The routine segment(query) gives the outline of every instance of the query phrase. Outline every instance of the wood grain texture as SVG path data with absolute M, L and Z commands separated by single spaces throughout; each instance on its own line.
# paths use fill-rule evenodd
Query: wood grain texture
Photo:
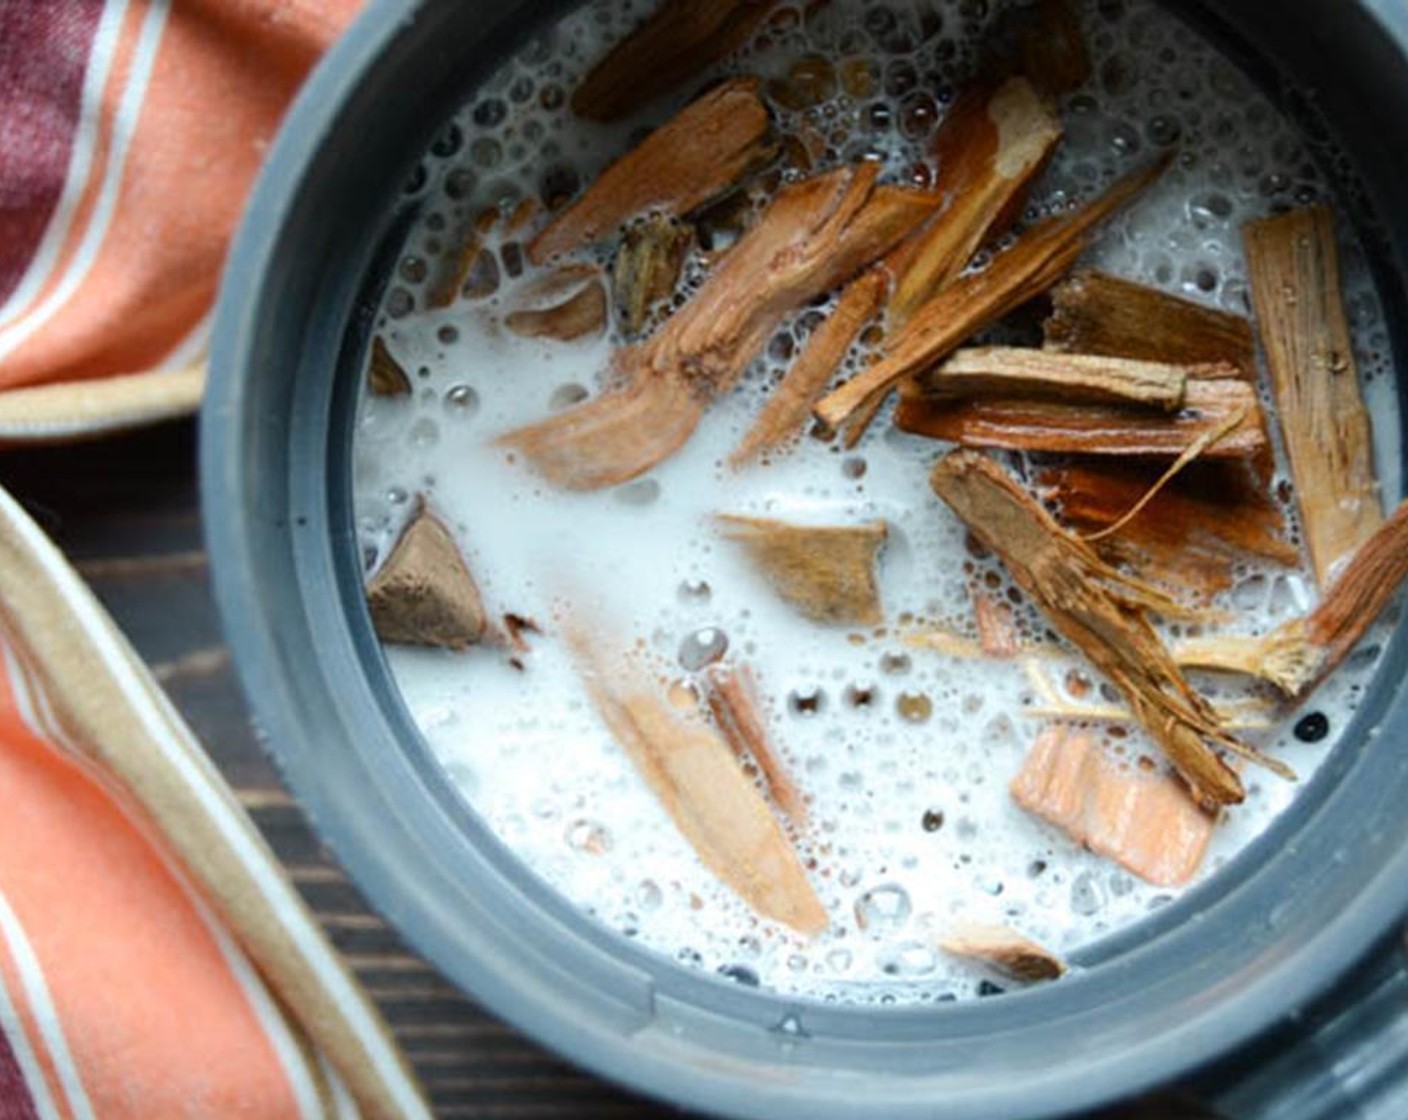
M 385 1015 L 422 1079 L 441 1120 L 571 1120 L 583 1117 L 630 1120 L 681 1115 L 676 1111 L 633 1097 L 561 1061 L 484 1012 L 406 946 L 362 898 L 321 846 L 260 748 L 222 640 L 209 585 L 198 517 L 194 425 L 177 423 L 95 444 L 0 453 L 0 483 L 16 497 L 84 575 L 136 648 L 156 670 L 168 691 L 291 874 L 292 879 Z M 1121 1120 L 1194 1120 L 1208 1114 L 1163 1100 L 1117 1110 Z

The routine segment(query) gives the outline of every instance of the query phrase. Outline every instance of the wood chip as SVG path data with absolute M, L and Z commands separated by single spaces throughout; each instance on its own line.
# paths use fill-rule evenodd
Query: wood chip
M 864 328 L 879 312 L 888 288 L 888 281 L 881 271 L 872 269 L 855 280 L 846 289 L 832 313 L 815 329 L 777 387 L 768 397 L 753 425 L 728 460 L 730 466 L 737 469 L 792 442 L 805 428 L 811 417 L 811 409 Z
M 599 335 L 605 329 L 608 311 L 605 287 L 599 280 L 593 280 L 564 302 L 548 308 L 515 310 L 505 317 L 505 326 L 517 336 L 533 338 L 549 338 L 561 341 L 571 341 L 590 335 Z
M 859 526 L 817 526 L 797 525 L 769 519 L 719 514 L 716 518 L 726 538 L 739 544 L 776 593 L 807 618 L 827 624 L 872 626 L 884 621 L 876 573 L 877 555 L 889 532 L 883 520 Z
M 1198 801 L 1210 805 L 1239 803 L 1245 797 L 1241 779 L 1219 756 L 1214 747 L 1231 750 L 1285 775 L 1290 771 L 1241 743 L 1222 726 L 1213 708 L 1189 686 L 1178 667 L 1145 618 L 1145 611 L 1158 613 L 1175 604 L 1150 587 L 1108 566 L 1087 544 L 1063 530 L 1041 506 L 989 458 L 974 451 L 954 451 L 941 460 L 930 479 L 934 490 L 963 520 L 984 545 L 1000 556 L 1014 579 L 1045 613 L 1054 628 L 1081 650 L 1125 696 L 1137 718 L 1184 778 Z
M 1287 538 L 1282 509 L 1255 479 L 1234 467 L 1218 465 L 1192 470 L 1158 494 L 1118 532 L 1097 541 L 1095 548 L 1107 561 L 1128 565 L 1156 583 L 1187 588 L 1203 597 L 1232 586 L 1235 568 L 1250 556 L 1284 566 L 1298 565 L 1300 552 Z M 1092 461 L 1046 469 L 1035 475 L 1038 492 L 1054 505 L 1063 523 L 1082 533 L 1101 533 L 1126 514 L 1154 482 L 1157 472 L 1129 463 Z
M 1025 79 L 1014 78 L 998 83 L 982 82 L 963 92 L 945 116 L 935 140 L 935 157 L 939 165 L 946 201 L 935 217 L 889 255 L 876 272 L 852 282 L 861 291 L 845 293 L 834 315 L 836 329 L 815 341 L 815 354 L 803 355 L 813 379 L 820 379 L 813 400 L 833 373 L 867 322 L 850 313 L 879 298 L 885 310 L 886 330 L 897 331 L 920 305 L 956 278 L 984 242 L 1007 229 L 1020 213 L 1030 187 L 1046 165 L 1063 135 L 1058 117 Z M 854 448 L 885 401 L 881 395 L 856 412 L 844 432 L 845 446 Z
M 1043 730 L 1011 787 L 1012 797 L 1024 809 L 1063 830 L 1077 842 L 1156 886 L 1171 887 L 1187 884 L 1202 863 L 1217 816 L 1199 806 L 1183 785 L 1171 777 L 1117 761 L 1102 750 L 1088 732 L 1059 725 Z
M 521 453 L 536 470 L 555 485 L 574 490 L 597 490 L 627 482 L 675 453 L 691 436 L 705 412 L 706 401 L 681 377 L 637 375 L 628 379 L 623 387 L 557 412 L 544 421 L 505 434 L 498 442 L 511 451 Z
M 897 328 L 938 291 L 955 279 L 986 240 L 1005 229 L 1019 216 L 1029 188 L 1044 169 L 1063 135 L 1058 116 L 1025 78 L 1015 77 L 995 85 L 979 83 L 960 94 L 944 119 L 935 141 L 934 153 L 948 202 L 932 221 L 894 253 L 887 264 L 896 281 L 888 312 Z
M 485 640 L 489 626 L 479 591 L 448 528 L 418 500 L 416 512 L 389 555 L 367 585 L 366 596 L 375 631 L 383 642 L 461 650 Z
M 977 448 L 1171 459 L 1178 457 L 1202 440 L 1232 427 L 1200 452 L 1207 459 L 1260 460 L 1270 451 L 1265 421 L 1254 386 L 1236 378 L 1189 382 L 1182 407 L 1172 414 L 1109 406 L 1020 399 L 941 400 L 924 392 L 921 386 L 906 384 L 895 418 L 896 426 L 907 432 Z
M 776 4 L 776 0 L 666 0 L 639 28 L 613 48 L 589 73 L 572 97 L 572 109 L 581 118 L 606 122 L 631 114 L 656 97 L 673 90 L 743 45 Z
M 744 175 L 774 156 L 769 114 L 758 95 L 758 83 L 752 79 L 735 79 L 711 90 L 650 135 L 640 145 L 610 165 L 579 199 L 564 210 L 528 245 L 529 258 L 536 264 L 614 235 L 631 219 L 654 211 L 679 217 L 725 192 Z
M 1171 412 L 1183 406 L 1189 374 L 1184 366 L 1089 355 L 1058 354 L 1036 349 L 1009 347 L 981 347 L 960 350 L 918 382 L 927 395 L 942 399 L 1001 398 L 1135 406 Z
M 1093 270 L 1078 272 L 1052 289 L 1053 312 L 1043 325 L 1046 348 L 1063 352 L 1093 354 L 1186 365 L 1227 363 L 1237 368 L 1245 379 L 1256 378 L 1255 348 L 1251 325 L 1246 318 L 1166 294 L 1159 290 Z
M 838 170 L 787 186 L 740 242 L 729 251 L 693 299 L 648 340 L 618 352 L 614 363 L 622 386 L 587 403 L 503 436 L 500 443 L 518 451 L 554 485 L 582 490 L 620 484 L 645 472 L 683 446 L 711 400 L 731 388 L 772 336 L 785 315 L 845 281 L 885 253 L 930 214 L 939 201 L 935 194 L 877 185 L 878 166 L 872 163 Z
M 940 943 L 940 948 L 947 953 L 979 961 L 991 967 L 1006 978 L 1027 983 L 1055 980 L 1067 971 L 1066 966 L 1055 954 L 1006 926 L 998 924 L 967 923 L 954 928 Z
M 1292 699 L 1301 699 L 1344 660 L 1391 601 L 1408 572 L 1408 503 L 1404 503 L 1358 550 L 1340 572 L 1317 608 L 1306 617 L 1288 621 L 1264 637 L 1219 636 L 1181 643 L 1176 652 L 1185 663 L 1206 669 L 1244 673 L 1269 681 Z
M 761 772 L 771 798 L 781 812 L 798 828 L 806 827 L 808 815 L 805 799 L 791 778 L 772 744 L 760 707 L 755 677 L 750 666 L 744 665 L 737 668 L 715 666 L 709 669 L 707 699 L 716 724 L 739 757 L 751 757 Z
M 1316 206 L 1247 225 L 1244 231 L 1249 277 L 1259 330 L 1270 367 L 1279 420 L 1311 558 L 1322 589 L 1331 584 L 1336 566 L 1371 536 L 1384 520 L 1373 465 L 1371 426 L 1362 397 L 1341 295 L 1333 216 L 1328 207 Z
M 760 916 L 783 924 L 809 937 L 820 933 L 827 927 L 827 916 L 783 830 L 728 745 L 708 726 L 677 711 L 629 666 L 609 664 L 580 634 L 570 637 L 596 709 L 637 770 L 706 867 L 734 891 Z
M 639 334 L 644 327 L 651 309 L 673 295 L 694 237 L 689 226 L 664 214 L 655 214 L 628 227 L 613 263 L 612 278 L 615 301 L 622 326 L 629 335 Z
M 1034 227 L 983 270 L 955 279 L 919 308 L 904 326 L 887 340 L 885 357 L 823 398 L 814 410 L 818 419 L 832 430 L 839 430 L 846 420 L 875 396 L 887 393 L 901 380 L 925 370 L 957 349 L 966 339 L 1052 286 L 1074 263 L 1086 247 L 1094 227 L 1136 197 L 1163 173 L 1169 160 L 1162 159 L 1120 180 L 1100 197 L 1074 213 L 1050 218 Z
M 369 390 L 375 395 L 387 397 L 396 397 L 408 395 L 412 392 L 412 382 L 402 366 L 391 353 L 384 340 L 380 335 L 375 335 L 372 342 L 368 379 Z

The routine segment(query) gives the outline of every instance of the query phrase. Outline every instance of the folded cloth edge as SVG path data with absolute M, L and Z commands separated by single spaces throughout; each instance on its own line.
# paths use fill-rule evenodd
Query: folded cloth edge
M 380 1015 L 347 970 L 272 853 L 194 737 L 99 602 L 47 538 L 8 494 L 0 489 L 0 615 L 12 640 L 45 680 L 59 720 L 85 758 L 136 800 L 161 832 L 171 850 L 203 890 L 283 1002 L 339 1072 L 368 1117 L 431 1119 L 424 1097 Z
M 206 365 L 202 362 L 184 368 L 143 372 L 85 381 L 52 383 L 0 391 L 0 444 L 62 443 L 103 436 L 169 419 L 193 415 L 199 408 L 206 377 Z

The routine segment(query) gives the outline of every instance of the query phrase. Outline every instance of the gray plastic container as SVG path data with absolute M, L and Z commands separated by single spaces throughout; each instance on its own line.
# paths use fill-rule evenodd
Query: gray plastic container
M 1292 810 L 1230 867 L 1138 928 L 1091 949 L 1068 982 L 966 1005 L 878 1010 L 800 1003 L 685 970 L 593 924 L 531 876 L 462 803 L 423 744 L 391 682 L 365 612 L 351 510 L 349 455 L 359 361 L 377 292 L 407 221 L 401 187 L 441 121 L 522 37 L 564 5 L 543 1 L 375 0 L 301 94 L 263 174 L 226 272 L 202 431 L 203 508 L 216 588 L 240 674 L 276 760 L 320 832 L 370 899 L 418 950 L 481 1002 L 543 1043 L 604 1076 L 671 1102 L 738 1117 L 1018 1119 L 1071 1114 L 1198 1071 L 1201 1084 L 1233 1118 L 1407 1117 L 1408 1004 L 1396 933 L 1408 903 L 1408 707 L 1403 681 L 1408 642 L 1398 633 L 1351 730 Z M 1368 232 L 1390 323 L 1405 324 L 1402 260 L 1408 259 L 1408 11 L 1402 0 L 1223 0 L 1171 6 L 1223 44 L 1285 103 L 1314 106 L 1355 161 L 1385 226 Z

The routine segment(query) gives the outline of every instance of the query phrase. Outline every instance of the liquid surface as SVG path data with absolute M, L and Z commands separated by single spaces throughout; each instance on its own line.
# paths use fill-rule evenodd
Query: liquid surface
M 971 631 L 970 584 L 986 579 L 1000 596 L 1008 586 L 998 564 L 971 558 L 958 520 L 928 491 L 928 469 L 944 447 L 877 424 L 853 453 L 811 439 L 765 465 L 734 473 L 721 465 L 820 316 L 816 308 L 792 317 L 739 388 L 712 408 L 684 450 L 639 481 L 599 494 L 558 494 L 492 446 L 493 437 L 600 389 L 618 335 L 572 343 L 518 339 L 501 322 L 537 275 L 497 234 L 498 284 L 494 294 L 433 311 L 427 297 L 440 260 L 483 207 L 576 189 L 689 97 L 653 104 L 636 120 L 608 128 L 575 122 L 564 102 L 591 62 L 640 17 L 641 6 L 600 0 L 586 5 L 496 73 L 439 139 L 414 187 L 424 201 L 376 326 L 415 384 L 412 398 L 363 400 L 354 454 L 357 524 L 369 572 L 382 560 L 421 492 L 454 530 L 491 610 L 536 618 L 545 628 L 520 672 L 493 649 L 451 654 L 392 647 L 386 652 L 410 712 L 463 795 L 530 869 L 609 927 L 685 964 L 797 996 L 874 1003 L 944 1000 L 978 994 L 984 973 L 936 948 L 955 921 L 1004 921 L 1063 955 L 1137 922 L 1172 898 L 1017 809 L 1006 789 L 1041 726 L 1027 713 L 1084 664 L 1073 654 L 1036 681 L 1021 664 L 966 661 L 905 646 L 899 631 L 931 622 Z M 1107 225 L 1085 263 L 1241 314 L 1249 311 L 1239 228 L 1245 221 L 1333 194 L 1299 133 L 1211 47 L 1146 0 L 1086 0 L 1079 7 L 1096 66 L 1089 88 L 1062 104 L 1067 139 L 1033 195 L 1028 219 L 1071 205 L 1169 146 L 1180 152 L 1176 166 L 1142 201 Z M 700 662 L 717 653 L 755 667 L 773 740 L 812 808 L 797 847 L 832 924 L 812 942 L 762 921 L 704 869 L 597 718 L 555 630 L 566 616 L 590 618 L 611 649 L 641 643 L 663 678 L 688 683 Z M 891 7 L 835 0 L 804 18 L 791 10 L 716 72 L 779 76 L 812 51 L 871 76 L 803 111 L 778 115 L 783 134 L 805 128 L 824 137 L 823 167 L 868 155 L 883 159 L 889 181 L 923 180 L 926 142 L 999 15 L 982 0 Z M 710 522 L 721 511 L 840 525 L 884 518 L 892 531 L 879 568 L 888 627 L 881 635 L 815 627 L 782 605 Z M 1375 665 L 1374 637 L 1305 707 L 1245 736 L 1309 778 L 1344 730 Z M 1348 228 L 1340 232 L 1347 298 L 1387 496 L 1398 495 L 1397 409 L 1378 304 Z M 1218 605 L 1236 614 L 1236 632 L 1260 633 L 1314 605 L 1313 583 L 1302 573 L 1248 564 Z M 1246 803 L 1223 816 L 1199 878 L 1215 873 L 1290 804 L 1299 787 L 1252 769 Z M 1138 726 L 1097 723 L 1106 750 L 1159 758 Z M 1325 736 L 1303 743 L 1292 730 L 1308 712 L 1329 718 Z M 1261 694 L 1224 681 L 1197 680 L 1221 700 Z M 1045 629 L 1034 614 L 1018 615 L 1035 633 Z

